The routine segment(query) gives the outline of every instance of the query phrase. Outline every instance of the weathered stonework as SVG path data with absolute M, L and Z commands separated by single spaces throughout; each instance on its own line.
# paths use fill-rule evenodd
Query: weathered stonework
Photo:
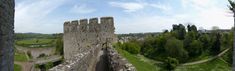
M 96 66 L 99 61 L 96 59 L 101 57 L 99 56 L 103 56 L 104 60 L 108 60 L 106 65 L 109 65 L 106 70 L 115 71 L 135 71 L 135 68 L 129 63 L 118 55 L 116 55 L 117 53 L 113 51 L 112 46 L 111 44 L 117 41 L 116 35 L 114 33 L 115 27 L 114 29 L 114 24 L 113 17 L 101 17 L 100 19 L 100 23 L 97 22 L 99 22 L 98 18 L 93 18 L 89 19 L 89 21 L 86 19 L 77 20 L 69 22 L 65 22 L 64 25 L 64 34 L 63 38 L 64 44 L 64 54 L 65 62 L 49 70 L 52 71 L 92 71 L 96 70 Z M 99 51 L 100 53 L 101 51 L 105 51 L 103 55 L 99 55 Z
M 15 4 L 14 0 L 0 0 L 0 71 L 14 71 L 14 51 L 13 44 L 14 38 L 13 40 L 14 32 L 14 10 Z
M 136 71 L 136 68 L 124 58 L 119 54 L 118 53 L 114 48 L 110 47 L 108 48 L 107 49 L 107 53 L 108 51 L 107 56 L 110 70 L 109 68 L 109 70 L 112 71 Z
M 63 36 L 64 42 L 64 57 L 67 61 L 68 60 L 72 58 L 74 54 L 85 52 L 89 51 L 87 50 L 99 44 L 102 45 L 108 42 L 111 43 L 115 40 L 114 37 L 115 37 L 114 30 L 114 22 L 112 17 L 103 17 L 101 18 L 100 19 L 100 23 L 98 23 L 98 18 L 93 18 L 89 19 L 89 21 L 86 19 L 77 20 L 70 22 L 65 22 L 64 25 L 64 38 Z

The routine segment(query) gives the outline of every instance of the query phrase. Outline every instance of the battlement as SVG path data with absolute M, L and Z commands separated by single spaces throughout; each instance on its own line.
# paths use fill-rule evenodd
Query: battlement
M 96 18 L 91 18 L 88 20 L 89 19 L 84 19 L 69 21 L 64 22 L 64 33 L 73 32 L 79 31 L 82 32 L 100 32 L 108 30 L 114 31 L 114 22 L 113 17 L 101 17 L 100 19 Z
M 113 17 L 101 17 L 100 19 L 96 18 L 85 19 L 69 21 L 64 22 L 64 33 L 63 37 L 64 45 L 64 56 L 65 62 L 49 70 L 52 71 L 93 71 L 97 64 L 100 63 L 100 60 L 106 60 L 108 66 L 107 69 L 113 71 L 122 71 L 120 70 L 127 71 L 135 71 L 135 68 L 129 63 L 118 55 L 112 47 L 112 43 L 115 43 L 117 39 L 116 35 L 114 33 L 115 28 L 114 27 L 114 22 Z
M 114 27 L 114 22 L 113 17 L 101 17 L 100 19 L 98 18 L 82 19 L 78 20 L 68 21 L 64 22 L 64 47 L 65 59 L 70 59 L 72 54 L 77 54 L 75 53 L 83 52 L 84 50 L 84 48 L 92 47 L 94 45 L 98 44 L 102 44 L 106 42 L 108 41 L 106 40 L 111 40 L 108 42 L 111 42 L 115 36 L 114 33 L 115 28 Z

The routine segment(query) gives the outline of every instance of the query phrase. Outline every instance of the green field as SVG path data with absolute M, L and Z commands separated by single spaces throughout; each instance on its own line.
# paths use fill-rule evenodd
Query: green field
M 207 62 L 199 64 L 192 65 L 186 66 L 178 66 L 175 71 L 231 71 L 231 68 L 228 63 L 221 58 L 220 58 Z M 153 64 L 157 62 L 158 61 L 154 61 L 140 55 L 136 56 L 138 55 L 134 55 L 129 53 L 128 52 L 121 49 L 116 48 L 116 49 L 120 54 L 126 58 L 127 58 L 127 60 L 135 66 L 138 71 L 160 71 L 161 68 L 158 66 Z M 206 59 L 207 57 L 205 58 L 199 58 L 202 59 Z
M 135 66 L 138 71 L 158 71 L 160 68 L 152 64 L 153 63 L 146 62 L 142 60 L 138 57 L 135 55 L 133 55 L 129 53 L 128 52 L 117 48 L 116 51 L 117 49 L 119 53 L 126 58 L 127 58 L 127 60 Z
M 20 40 L 16 41 L 16 45 L 27 47 L 48 47 L 53 46 L 53 41 L 54 43 L 55 39 L 29 39 L 25 40 Z
M 20 65 L 16 64 L 14 64 L 14 71 L 23 71 L 21 70 L 22 68 Z
M 55 39 L 30 39 L 28 40 L 22 40 L 15 42 L 18 44 L 46 44 L 50 43 Z
M 19 61 L 23 62 L 28 60 L 26 55 L 21 53 L 15 53 L 14 57 L 14 61 Z

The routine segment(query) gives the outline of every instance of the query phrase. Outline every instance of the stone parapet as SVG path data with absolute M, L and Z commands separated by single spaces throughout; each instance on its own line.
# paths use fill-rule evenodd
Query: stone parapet
M 124 58 L 119 54 L 118 53 L 113 47 L 109 47 L 111 48 L 107 48 L 107 56 L 109 64 L 109 67 L 111 71 L 136 71 L 136 68 Z

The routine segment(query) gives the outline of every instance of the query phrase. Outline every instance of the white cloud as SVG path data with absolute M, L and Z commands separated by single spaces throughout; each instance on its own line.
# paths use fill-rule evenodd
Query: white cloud
M 164 4 L 157 3 L 159 4 L 147 4 L 150 6 L 160 9 L 164 11 L 170 11 L 171 9 L 172 8 L 168 5 Z
M 223 7 L 218 6 L 219 1 L 212 2 L 209 0 L 205 1 L 205 3 L 199 2 L 199 0 L 187 0 L 188 1 L 185 5 L 186 5 L 185 10 L 183 13 L 177 11 L 175 11 L 179 13 L 173 13 L 170 15 L 166 16 L 156 15 L 158 14 L 149 16 L 148 14 L 138 14 L 138 16 L 135 15 L 134 18 L 122 18 L 122 20 L 117 20 L 117 23 L 119 23 L 115 25 L 117 28 L 118 33 L 128 33 L 133 32 L 131 33 L 142 32 L 160 32 L 164 29 L 171 29 L 172 25 L 172 24 L 176 24 L 180 23 L 185 24 L 190 23 L 195 24 L 198 28 L 202 27 L 206 29 L 210 29 L 214 26 L 217 26 L 221 28 L 222 29 L 230 29 L 233 25 L 233 18 L 231 14 L 229 12 L 228 14 L 227 5 L 222 5 Z M 152 5 L 148 3 L 146 4 L 145 2 L 145 6 L 155 6 L 157 8 L 161 8 L 161 4 L 153 5 Z M 163 4 L 166 6 L 167 8 L 167 4 Z M 186 1 L 186 0 L 182 0 L 182 1 Z M 162 8 L 163 9 L 164 9 L 163 5 Z
M 133 12 L 134 12 L 142 10 L 146 8 L 152 8 L 150 9 L 156 8 L 161 10 L 165 12 L 168 11 L 172 10 L 171 9 L 171 7 L 170 6 L 166 4 L 162 4 L 158 3 L 157 4 L 153 3 L 143 2 L 109 2 L 110 5 L 116 7 L 118 7 L 124 9 L 124 12 L 130 12 L 128 13 Z
M 212 26 L 217 26 L 223 29 L 228 29 L 232 27 L 233 25 L 233 18 L 231 14 L 230 16 L 228 12 L 226 12 L 226 9 L 216 8 L 211 8 L 206 10 L 200 12 L 200 13 L 197 14 L 197 18 L 193 18 L 195 19 L 194 22 L 201 26 L 202 26 L 207 29 L 211 29 Z
M 109 2 L 110 5 L 116 7 L 123 8 L 125 12 L 134 12 L 140 10 L 144 8 L 144 4 L 132 2 Z
M 55 23 L 51 21 L 55 20 L 53 19 L 48 18 L 48 15 L 65 2 L 65 0 L 36 0 L 38 1 L 24 0 L 26 1 L 22 1 L 16 4 L 15 11 L 15 31 L 18 32 L 35 32 L 46 33 L 57 32 L 61 31 L 57 29 L 61 29 L 63 28 L 58 26 L 55 24 L 59 22 L 59 21 Z
M 181 3 L 184 8 L 188 8 L 192 7 L 194 9 L 200 10 L 211 7 L 216 7 L 214 6 L 216 2 L 217 2 L 219 1 L 209 0 L 202 0 L 204 1 L 200 0 L 181 0 Z
M 187 18 L 183 19 L 186 20 L 196 24 L 197 25 L 199 26 L 197 27 L 202 27 L 207 29 L 211 29 L 212 26 L 217 26 L 223 29 L 228 29 L 232 27 L 233 25 L 233 18 L 230 14 L 229 16 L 229 12 L 227 8 L 227 5 L 223 5 L 223 7 L 217 6 L 221 4 L 219 3 L 224 1 L 205 0 L 201 1 L 202 0 L 181 0 L 182 4 L 183 7 L 188 10 L 188 9 L 192 9 L 190 11 L 194 10 L 193 11 L 192 13 L 184 14 L 189 16 L 186 17 L 191 19 L 185 19 Z M 225 0 L 224 2 L 226 2 Z
M 86 14 L 91 13 L 97 10 L 94 9 L 89 7 L 85 4 L 81 4 L 83 5 L 74 5 L 74 6 L 70 11 L 70 12 L 80 14 Z
M 171 28 L 172 24 L 178 24 L 178 21 L 176 19 L 168 17 L 165 17 L 157 15 L 148 16 L 144 15 L 142 15 L 132 18 L 123 18 L 119 20 L 118 20 L 115 22 L 119 24 L 115 24 L 115 25 L 117 32 L 115 33 L 133 33 L 148 32 L 162 32 L 162 31 L 167 29 L 169 30 Z

